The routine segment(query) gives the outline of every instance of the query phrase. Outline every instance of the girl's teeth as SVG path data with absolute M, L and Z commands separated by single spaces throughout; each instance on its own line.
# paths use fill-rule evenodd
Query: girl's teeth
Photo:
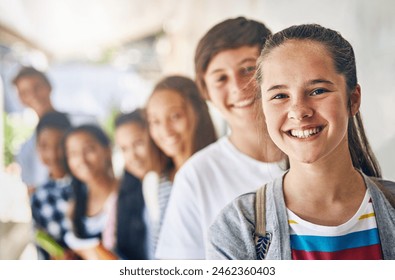
M 319 127 L 311 129 L 303 130 L 291 130 L 291 135 L 298 138 L 307 138 L 312 136 L 316 134 L 321 131 L 321 128 L 317 128 Z

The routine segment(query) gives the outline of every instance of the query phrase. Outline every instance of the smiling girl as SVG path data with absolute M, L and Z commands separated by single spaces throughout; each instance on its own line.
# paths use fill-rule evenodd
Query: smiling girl
M 116 196 L 118 189 L 118 181 L 115 177 L 113 172 L 112 163 L 111 143 L 109 138 L 101 128 L 95 125 L 82 125 L 69 130 L 64 138 L 64 150 L 68 169 L 72 177 L 73 199 L 70 208 L 73 230 L 67 233 L 65 237 L 66 244 L 84 259 L 98 259 L 102 258 L 101 253 L 101 236 L 103 231 L 107 225 L 109 214 L 116 201 Z
M 118 255 L 124 259 L 148 259 L 147 239 L 148 231 L 145 214 L 145 206 L 142 189 L 142 181 L 144 177 L 148 172 L 153 171 L 160 172 L 166 158 L 152 142 L 148 130 L 148 124 L 144 110 L 137 109 L 132 112 L 118 115 L 115 121 L 115 132 L 114 139 L 116 144 L 121 151 L 124 159 L 124 171 L 120 184 L 116 207 L 110 217 L 113 221 L 113 226 L 107 227 L 103 235 L 103 244 L 109 244 L 105 247 L 113 246 Z
M 153 240 L 153 246 L 152 253 L 155 252 L 156 244 L 169 197 L 171 192 L 173 179 L 176 173 L 185 162 L 195 153 L 215 141 L 216 137 L 215 129 L 209 113 L 208 106 L 204 99 L 202 98 L 196 85 L 191 79 L 181 76 L 170 76 L 163 79 L 157 83 L 147 103 L 146 109 L 149 126 L 149 132 L 154 142 L 159 148 L 169 159 L 168 164 L 160 174 L 158 183 L 148 183 L 146 178 L 143 187 L 144 195 L 152 222 Z
M 395 183 L 378 179 L 381 173 L 364 132 L 360 114 L 361 87 L 357 82 L 354 52 L 350 44 L 335 31 L 316 25 L 301 25 L 288 28 L 274 35 L 267 41 L 258 61 L 257 79 L 260 85 L 262 106 L 269 135 L 280 149 L 289 157 L 290 169 L 285 175 L 266 185 L 262 210 L 254 211 L 256 200 L 261 198 L 252 193 L 241 196 L 225 208 L 210 229 L 210 257 L 224 259 L 395 259 L 395 250 L 392 243 L 395 237 L 395 211 L 391 203 L 395 189 Z M 264 212 L 266 231 L 258 232 L 257 216 Z

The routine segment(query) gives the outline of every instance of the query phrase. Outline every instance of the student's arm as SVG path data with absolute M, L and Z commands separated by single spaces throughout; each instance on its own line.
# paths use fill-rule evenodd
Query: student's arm
M 246 195 L 236 199 L 222 210 L 210 228 L 208 234 L 208 238 L 207 259 L 215 259 L 222 260 L 226 259 L 231 260 L 256 260 L 256 255 L 255 246 L 253 238 L 253 234 L 255 227 L 252 221 L 252 215 L 254 204 L 253 195 Z
M 36 146 L 35 135 L 32 135 L 22 146 L 19 152 L 16 156 L 16 161 L 19 165 L 21 169 L 21 177 L 23 182 L 27 185 L 30 196 L 34 192 L 35 188 L 44 183 L 48 178 L 48 170 L 41 161 L 36 150 Z

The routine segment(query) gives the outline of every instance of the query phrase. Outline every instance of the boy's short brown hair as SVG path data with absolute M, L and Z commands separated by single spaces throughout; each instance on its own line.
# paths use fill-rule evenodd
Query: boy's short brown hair
M 226 50 L 239 48 L 245 46 L 258 46 L 260 50 L 265 42 L 267 37 L 271 35 L 271 31 L 262 23 L 242 17 L 235 18 L 226 20 L 212 27 L 203 37 L 198 44 L 195 55 L 195 64 L 196 82 L 203 97 L 207 99 L 208 95 L 206 85 L 204 81 L 204 75 L 212 58 L 220 52 Z
M 51 84 L 47 76 L 42 72 L 32 67 L 24 67 L 20 69 L 20 70 L 13 80 L 12 82 L 15 86 L 21 79 L 28 77 L 37 77 L 43 81 L 51 90 L 52 88 Z

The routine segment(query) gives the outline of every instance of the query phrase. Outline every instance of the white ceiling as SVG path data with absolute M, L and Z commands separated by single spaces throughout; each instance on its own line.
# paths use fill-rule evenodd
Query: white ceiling
M 0 24 L 29 41 L 51 55 L 57 58 L 66 58 L 80 56 L 122 43 L 123 41 L 137 39 L 161 30 L 166 21 L 172 14 L 177 6 L 173 0 L 152 0 L 146 1 L 134 0 L 19 0 L 0 0 Z

